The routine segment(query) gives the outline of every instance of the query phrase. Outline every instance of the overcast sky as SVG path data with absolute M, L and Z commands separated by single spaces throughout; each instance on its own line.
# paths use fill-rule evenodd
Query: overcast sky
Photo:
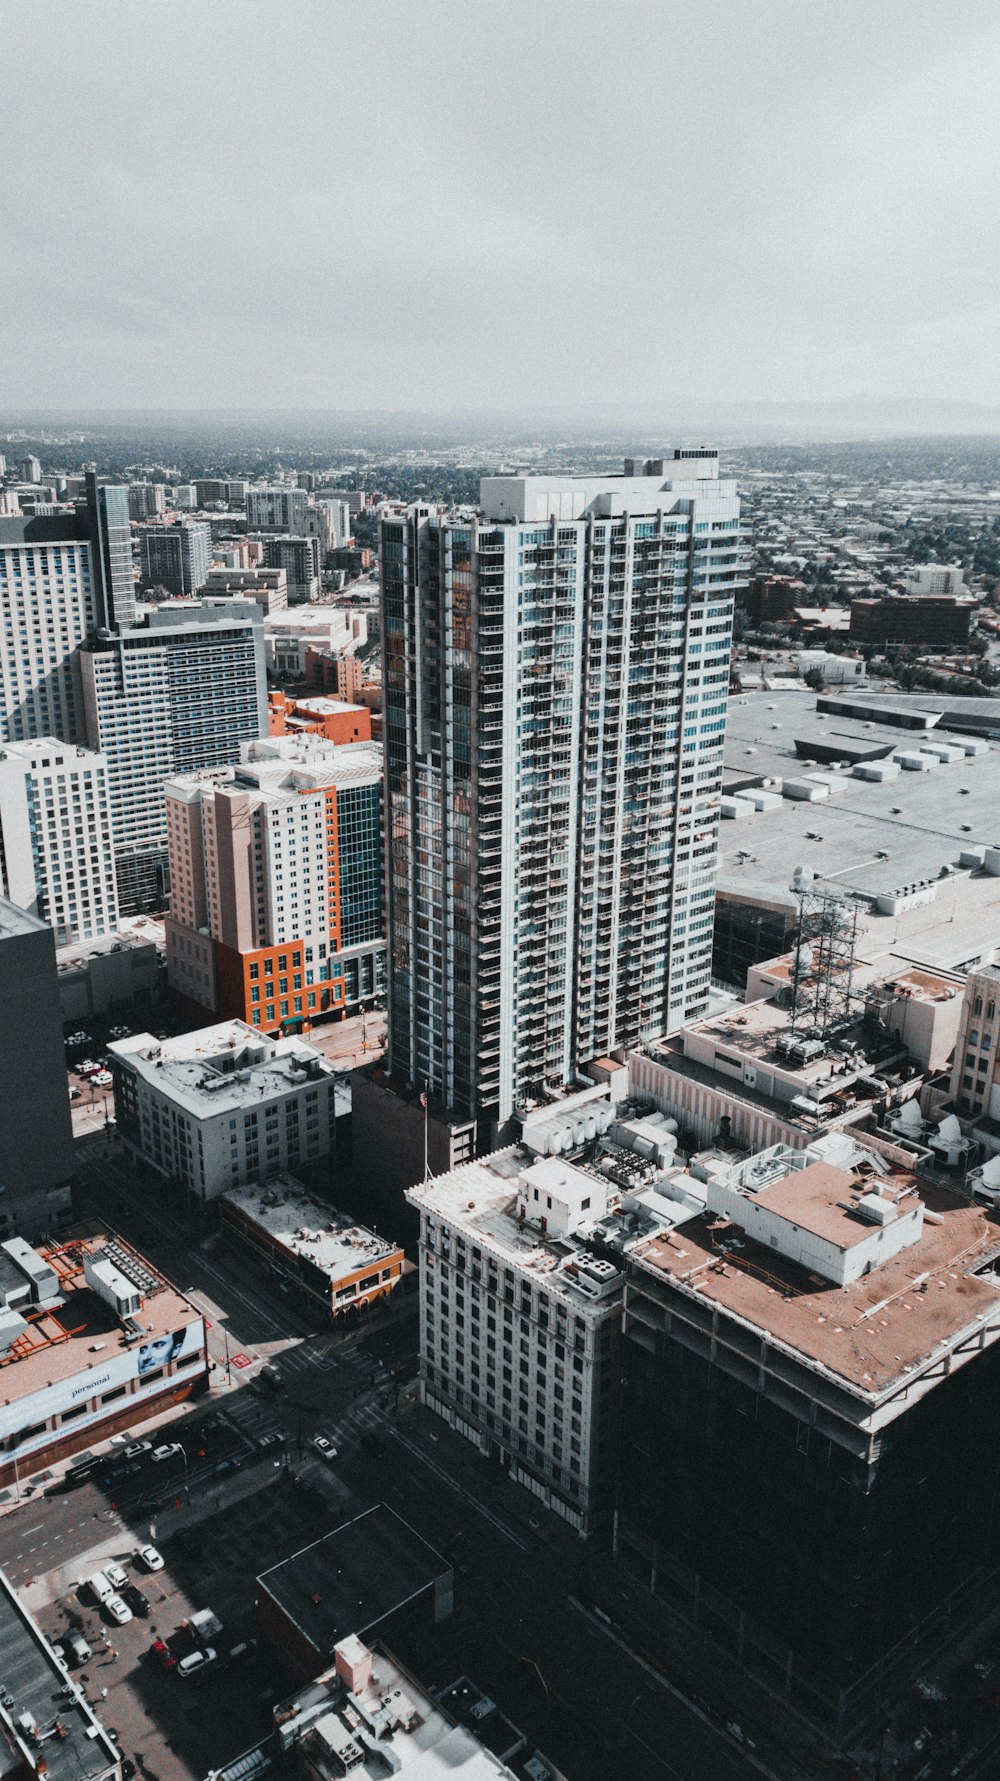
M 998 174 L 1000 11 L 990 0 L 604 0 L 234 0 L 0 1 L 0 405 L 397 407 L 871 396 L 1000 401 Z

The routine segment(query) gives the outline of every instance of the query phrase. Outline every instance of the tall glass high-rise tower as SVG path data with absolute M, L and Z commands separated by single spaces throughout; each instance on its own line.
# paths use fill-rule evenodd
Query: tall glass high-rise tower
M 734 593 L 746 576 L 735 482 L 719 480 L 717 452 L 697 451 L 626 466 L 624 476 L 486 478 L 481 485 L 482 518 L 459 520 L 417 505 L 382 528 L 390 1072 L 399 1085 L 422 1091 L 445 1115 L 502 1123 L 524 1099 L 573 1083 L 580 1064 L 669 1029 L 704 1010 L 709 986 L 715 872 Z

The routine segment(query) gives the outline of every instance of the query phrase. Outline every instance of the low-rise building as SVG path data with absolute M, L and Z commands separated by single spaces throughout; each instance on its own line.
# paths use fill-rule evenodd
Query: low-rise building
M 339 1318 L 367 1310 L 378 1300 L 386 1297 L 399 1285 L 406 1263 L 401 1248 L 308 1194 L 300 1182 L 281 1175 L 264 1186 L 254 1185 L 226 1192 L 219 1203 L 222 1229 L 252 1250 L 255 1256 L 294 1297 L 304 1299 L 309 1310 L 323 1318 Z
M 956 565 L 925 564 L 913 567 L 904 577 L 904 589 L 908 596 L 964 596 L 967 591 L 962 568 Z
M 438 1624 L 451 1615 L 454 1601 L 454 1574 L 452 1566 L 387 1505 L 380 1502 L 257 1576 L 257 1606 L 262 1633 L 299 1675 L 313 1678 L 333 1661 L 337 1646 L 354 1630 L 363 1638 L 404 1625 L 417 1631 Z
M 299 734 L 315 734 L 337 744 L 371 740 L 371 712 L 366 705 L 345 702 L 338 698 L 323 696 L 293 697 L 272 689 L 268 698 L 270 734 L 280 736 Z
M 322 1056 L 298 1037 L 271 1040 L 240 1020 L 230 1020 L 164 1042 L 145 1032 L 110 1045 L 118 1132 L 131 1151 L 195 1199 L 206 1202 L 248 1182 L 264 1181 L 329 1154 L 334 1113 L 335 1074 Z
M 117 1781 L 122 1773 L 122 1752 L 88 1704 L 84 1690 L 68 1681 L 66 1668 L 5 1574 L 0 1570 L 0 1769 L 9 1781 L 45 1776 L 47 1781 Z
M 851 601 L 850 640 L 858 645 L 885 648 L 912 644 L 929 648 L 945 649 L 966 644 L 974 629 L 978 606 L 974 599 L 945 595 L 929 595 L 909 593 Z
M 203 589 L 206 598 L 231 597 L 256 600 L 266 614 L 287 610 L 289 602 L 287 574 L 284 568 L 222 566 L 212 568 L 205 577 Z
M 628 1255 L 624 1313 L 625 1349 L 616 1545 L 620 1560 L 657 1594 L 808 1717 L 841 1737 L 884 1706 L 889 1689 L 991 1602 L 1000 1566 L 1000 1454 L 992 1437 L 992 1409 L 1000 1376 L 1000 1216 L 836 1133 L 803 1152 L 778 1145 L 746 1159 L 718 1155 L 708 1170 L 706 1211 L 676 1232 L 655 1235 Z M 976 1504 L 972 1538 L 968 1504 Z
M 629 1092 L 653 1103 L 663 1114 L 676 1119 L 695 1145 L 711 1144 L 721 1136 L 749 1150 L 780 1143 L 802 1148 L 824 1132 L 862 1122 L 880 1101 L 885 1091 L 880 1085 L 904 1062 L 906 1048 L 893 1034 L 865 1031 L 860 1011 L 853 1029 L 841 1031 L 831 1045 L 794 1031 L 791 1010 L 768 1000 L 730 1007 L 689 1023 L 669 1039 L 649 1043 L 644 1052 L 629 1054 Z
M 264 626 L 268 672 L 299 681 L 305 676 L 308 651 L 315 649 L 337 654 L 362 650 L 368 639 L 368 619 L 365 610 L 354 605 L 306 606 L 269 615 Z
M 598 1088 L 549 1107 L 524 1124 L 522 1141 L 408 1190 L 407 1198 L 420 1214 L 421 1399 L 585 1536 L 594 1531 L 608 1515 L 614 1463 L 614 1421 L 617 1405 L 624 1254 L 639 1235 L 688 1219 L 701 1203 L 684 1173 L 669 1168 L 675 1140 L 661 1123 L 662 1163 L 648 1138 L 619 1123 L 606 1089 Z M 565 1151 L 579 1151 L 606 1132 L 610 1138 L 585 1162 L 568 1160 Z
M 556 1772 L 485 1693 L 462 1677 L 440 1694 L 432 1695 L 380 1644 L 370 1646 L 352 1633 L 335 1646 L 333 1665 L 274 1710 L 274 1743 L 280 1752 L 294 1751 L 303 1773 L 315 1781 L 332 1781 L 354 1770 L 360 1775 L 388 1772 L 406 1781 L 431 1781 L 432 1776 L 460 1775 L 462 1781 L 556 1781 Z
M 208 1366 L 204 1317 L 142 1256 L 122 1239 L 100 1237 L 35 1250 L 19 1238 L 0 1243 L 0 1483 L 7 1486 L 187 1397 L 207 1384 Z
M 163 925 L 146 917 L 127 918 L 113 934 L 96 943 L 85 942 L 59 948 L 56 956 L 60 1004 L 63 1023 L 85 1020 L 113 1011 L 134 1016 L 137 1010 L 150 1007 L 161 986 L 164 945 Z

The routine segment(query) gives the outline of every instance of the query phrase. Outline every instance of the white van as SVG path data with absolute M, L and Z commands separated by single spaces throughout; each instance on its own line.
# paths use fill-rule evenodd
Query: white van
M 98 1571 L 87 1579 L 87 1587 L 97 1603 L 103 1606 L 115 1592 L 110 1580 L 103 1571 Z

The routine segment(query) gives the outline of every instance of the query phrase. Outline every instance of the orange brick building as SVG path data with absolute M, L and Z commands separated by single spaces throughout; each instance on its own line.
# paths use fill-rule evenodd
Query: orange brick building
M 177 994 L 220 1019 L 237 1018 L 268 1033 L 307 1031 L 316 1021 L 356 1011 L 380 993 L 385 972 L 381 875 L 381 752 L 369 743 L 343 747 L 311 735 L 248 745 L 257 758 L 237 768 L 218 769 L 169 781 L 166 790 L 168 842 L 171 870 L 171 911 L 166 921 L 168 980 Z
M 273 690 L 268 696 L 269 718 L 269 732 L 273 737 L 302 733 L 319 735 L 336 744 L 371 740 L 371 714 L 366 705 L 349 703 L 342 699 L 323 696 L 300 698 Z
M 242 1186 L 223 1196 L 220 1205 L 222 1228 L 252 1250 L 256 1258 L 294 1295 L 301 1295 L 312 1310 L 333 1319 L 367 1310 L 399 1285 L 406 1265 L 402 1249 L 308 1195 L 292 1176 L 280 1176 L 265 1186 Z

